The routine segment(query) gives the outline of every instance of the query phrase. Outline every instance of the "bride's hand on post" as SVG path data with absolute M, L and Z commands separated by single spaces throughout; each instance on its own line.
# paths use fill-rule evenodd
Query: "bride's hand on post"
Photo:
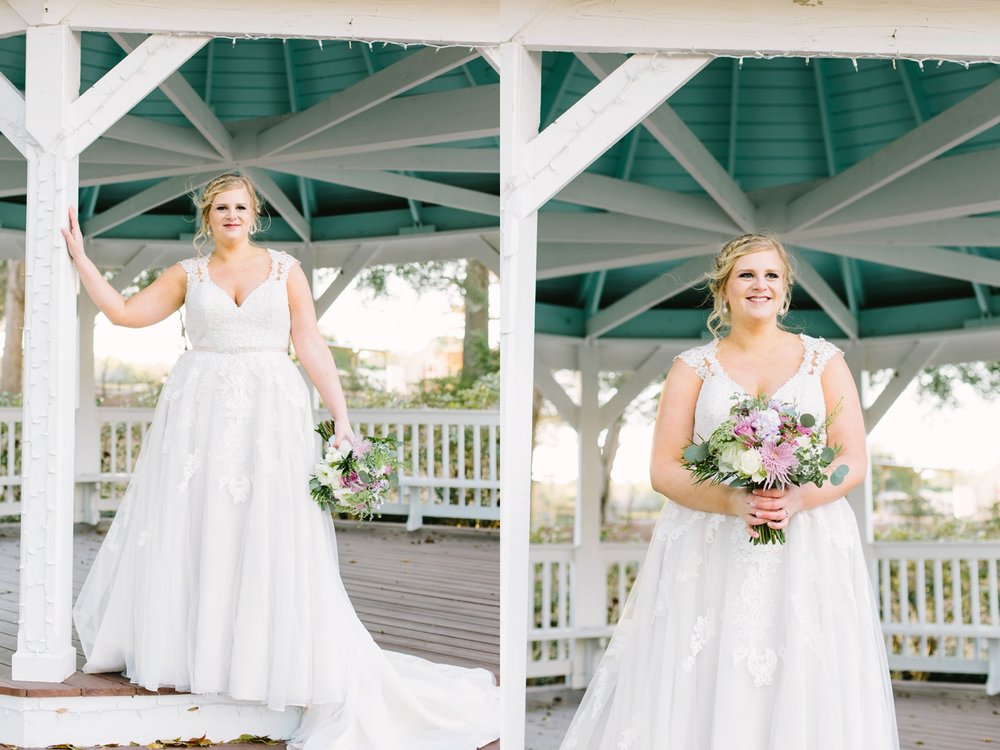
M 85 257 L 83 236 L 79 225 L 76 206 L 70 206 L 69 211 L 69 228 L 60 228 L 65 241 L 67 249 L 73 261 L 76 262 L 80 257 Z
M 787 487 L 764 489 L 754 489 L 750 495 L 750 510 L 751 516 L 756 518 L 760 524 L 767 523 L 769 527 L 776 530 L 786 528 L 791 517 L 795 515 L 802 507 L 799 493 L 801 488 L 792 486 Z

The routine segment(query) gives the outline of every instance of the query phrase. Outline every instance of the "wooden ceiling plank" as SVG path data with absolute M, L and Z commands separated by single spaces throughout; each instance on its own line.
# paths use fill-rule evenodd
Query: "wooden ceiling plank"
M 1000 80 L 972 94 L 957 104 L 902 136 L 873 154 L 819 185 L 790 203 L 787 210 L 788 226 L 791 230 L 805 229 L 876 191 L 984 131 L 1000 123 Z
M 210 108 L 198 95 L 178 71 L 170 76 L 158 87 L 194 126 L 224 159 L 233 159 L 232 139 L 227 129 Z M 110 36 L 127 52 L 131 52 L 143 42 L 142 35 L 112 32 Z
M 530 184 L 526 187 L 523 202 L 519 210 L 526 212 L 537 210 L 667 98 L 711 61 L 708 57 L 659 58 L 654 55 L 637 54 L 625 60 L 601 79 L 596 86 L 528 144 L 525 163 Z
M 666 190 L 625 180 L 584 172 L 558 193 L 556 198 L 563 202 L 603 209 L 611 212 L 728 234 L 739 233 L 739 229 L 714 201 L 708 198 Z
M 71 118 L 77 126 L 70 137 L 71 151 L 76 156 L 176 71 L 212 38 L 207 36 L 176 36 L 168 34 L 151 34 L 72 103 Z
M 311 226 L 309 221 L 295 206 L 270 175 L 263 170 L 255 167 L 245 167 L 244 171 L 250 178 L 263 196 L 285 220 L 302 240 L 306 242 L 311 242 Z
M 586 322 L 586 338 L 595 338 L 615 328 L 652 307 L 678 294 L 700 282 L 711 267 L 711 257 L 697 257 L 687 261 L 634 290 L 608 307 L 599 311 Z
M 462 46 L 443 49 L 425 48 L 388 67 L 369 75 L 353 85 L 336 93 L 307 109 L 263 131 L 258 137 L 259 155 L 266 155 L 279 152 L 337 125 L 390 99 L 480 56 L 477 51 Z
M 193 190 L 208 182 L 217 173 L 211 172 L 198 175 L 182 175 L 167 179 L 136 194 L 97 215 L 82 225 L 82 233 L 88 237 L 100 234 L 147 211 Z
M 744 232 L 754 229 L 756 208 L 734 180 L 668 104 L 662 104 L 641 123 L 651 134 L 705 190 Z M 581 60 L 600 80 L 607 76 L 625 57 L 619 54 L 578 54 Z
M 797 282 L 820 306 L 830 317 L 847 335 L 850 340 L 855 341 L 859 339 L 859 329 L 857 317 L 809 262 L 799 253 L 792 251 Z

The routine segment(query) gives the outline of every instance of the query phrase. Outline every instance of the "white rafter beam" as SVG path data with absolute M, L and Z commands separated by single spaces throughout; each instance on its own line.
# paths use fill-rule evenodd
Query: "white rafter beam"
M 343 123 L 339 127 L 325 131 L 269 158 L 268 165 L 309 159 L 468 140 L 497 135 L 499 131 L 499 85 L 489 85 L 427 94 L 416 94 L 387 101 Z
M 790 203 L 787 210 L 788 226 L 793 230 L 806 228 L 868 195 L 982 132 L 1000 123 L 1000 80 L 983 88 L 837 175 L 825 181 Z
M 226 159 L 233 159 L 232 139 L 227 129 L 210 108 L 198 95 L 178 71 L 169 76 L 159 87 L 168 98 L 207 140 L 220 156 Z M 131 52 L 143 42 L 142 35 L 112 32 L 111 37 L 127 52 Z
M 606 243 L 631 244 L 679 245 L 721 243 L 732 236 L 673 224 L 618 214 L 563 212 L 542 212 L 539 216 L 539 241 L 548 242 Z
M 545 242 L 538 245 L 537 278 L 546 279 L 577 275 L 586 273 L 681 260 L 697 256 L 714 255 L 720 247 L 717 243 L 699 246 L 681 246 L 675 247 L 651 245 L 638 245 L 624 246 L 612 243 L 604 244 L 554 243 Z
M 167 253 L 162 246 L 144 245 L 137 251 L 132 256 L 110 281 L 111 285 L 120 292 L 131 284 L 139 274 L 148 269 L 155 267 L 158 260 Z
M 841 244 L 834 240 L 798 244 L 819 251 L 913 271 L 973 282 L 977 282 L 1000 287 L 1000 261 L 936 247 L 916 246 L 872 246 Z
M 670 106 L 664 104 L 643 121 L 643 125 L 650 133 L 702 187 L 742 230 L 751 232 L 755 227 L 755 207 L 733 179 Z M 618 54 L 600 54 L 578 53 L 578 57 L 599 80 L 603 79 L 621 64 L 625 56 Z
M 574 402 L 559 383 L 553 377 L 551 369 L 540 357 L 536 351 L 534 358 L 535 362 L 533 373 L 534 384 L 542 394 L 542 396 L 552 404 L 561 418 L 574 429 L 578 428 L 580 407 Z
M 484 264 L 493 274 L 499 277 L 500 267 L 499 247 L 494 245 L 485 236 L 480 236 L 478 242 L 473 242 L 470 246 L 470 258 L 478 260 Z
M 707 257 L 698 257 L 685 262 L 631 292 L 608 307 L 601 310 L 588 320 L 586 326 L 586 338 L 595 338 L 619 326 L 650 308 L 680 293 L 703 280 L 705 273 L 711 269 L 711 259 Z
M 801 254 L 793 251 L 792 255 L 794 259 L 796 281 L 820 306 L 830 317 L 847 335 L 852 340 L 857 340 L 859 336 L 858 323 L 857 318 L 816 270 Z
M 379 254 L 382 246 L 362 243 L 349 257 L 342 265 L 337 276 L 331 284 L 315 302 L 316 314 L 318 319 L 330 308 L 333 303 L 346 289 L 349 285 L 361 272 L 364 268 L 373 263 Z
M 193 190 L 208 182 L 216 173 L 207 173 L 178 176 L 163 181 L 136 194 L 88 220 L 81 226 L 84 236 L 98 235 L 147 211 Z
M 197 130 L 126 114 L 105 131 L 103 138 L 175 152 L 181 154 L 214 160 L 219 158 L 219 154 Z
M 0 73 L 0 131 L 24 158 L 27 154 L 25 121 L 25 99 L 21 91 Z
M 71 151 L 75 156 L 81 152 L 167 78 L 173 74 L 186 61 L 212 38 L 207 36 L 175 36 L 167 34 L 153 34 L 148 37 L 77 99 L 72 106 L 71 117 L 76 126 L 69 140 Z
M 945 344 L 944 340 L 934 339 L 927 340 L 917 340 L 898 366 L 894 368 L 893 377 L 872 405 L 865 410 L 864 417 L 866 431 L 870 433 L 920 371 L 929 365 Z
M 358 189 L 410 199 L 492 216 L 499 216 L 499 196 L 447 185 L 428 180 L 372 170 L 339 170 L 333 171 L 301 165 L 276 164 L 275 170 Z
M 483 58 L 487 63 L 496 73 L 500 74 L 500 51 L 498 46 L 487 46 L 485 47 L 480 47 L 479 52 Z
M 397 171 L 499 174 L 499 148 L 425 147 L 407 148 L 389 149 L 306 160 L 307 165 L 329 169 L 368 169 Z M 269 160 L 263 159 L 260 163 L 267 164 Z
M 844 243 L 870 245 L 929 245 L 991 247 L 1000 247 L 1000 217 L 963 217 L 907 226 L 900 226 L 887 229 L 865 231 L 835 236 L 839 245 Z
M 96 164 L 104 166 L 121 165 L 136 166 L 185 167 L 191 171 L 202 170 L 206 159 L 192 156 L 150 146 L 121 142 L 100 138 L 94 142 L 80 155 L 81 163 Z
M 584 173 L 578 176 L 555 196 L 559 201 L 603 209 L 607 211 L 731 235 L 741 231 L 712 199 L 662 189 L 629 181 L 596 174 Z
M 937 159 L 926 164 L 883 188 L 869 200 L 858 202 L 841 210 L 807 229 L 789 233 L 788 237 L 796 242 L 822 237 L 835 237 L 841 234 L 931 222 L 993 212 L 1000 210 L 1000 148 Z
M 392 65 L 374 73 L 351 86 L 262 132 L 258 138 L 259 154 L 264 155 L 276 153 L 337 125 L 396 96 L 424 83 L 477 57 L 479 52 L 463 47 L 453 47 L 439 50 L 430 46 L 413 54 Z
M 245 167 L 244 170 L 264 197 L 285 220 L 301 239 L 307 242 L 311 242 L 311 228 L 310 223 L 294 205 L 273 179 L 264 170 L 253 167 Z
M 537 209 L 569 183 L 598 157 L 706 65 L 711 58 L 700 56 L 668 58 L 645 54 L 637 54 L 625 60 L 605 77 L 596 86 L 528 144 L 525 165 L 530 185 L 526 187 L 520 210 L 526 214 Z
M 623 413 L 626 408 L 654 379 L 663 375 L 670 365 L 673 355 L 673 347 L 662 346 L 655 349 L 635 371 L 629 379 L 619 387 L 615 395 L 599 408 L 599 421 L 601 430 L 608 428 Z

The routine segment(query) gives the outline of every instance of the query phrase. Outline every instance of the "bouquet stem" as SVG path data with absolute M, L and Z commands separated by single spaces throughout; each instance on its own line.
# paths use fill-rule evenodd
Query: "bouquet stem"
M 783 529 L 773 529 L 766 524 L 755 527 L 759 535 L 758 537 L 750 537 L 750 542 L 755 545 L 770 544 L 784 544 L 786 540 L 785 534 Z

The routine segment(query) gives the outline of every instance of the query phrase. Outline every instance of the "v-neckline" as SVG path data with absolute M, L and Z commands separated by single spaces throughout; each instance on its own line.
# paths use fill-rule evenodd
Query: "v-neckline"
M 214 281 L 211 275 L 209 267 L 210 260 L 210 256 L 206 257 L 204 270 L 207 281 L 228 299 L 233 305 L 236 310 L 241 310 L 255 293 L 270 280 L 274 272 L 274 266 L 275 260 L 270 248 L 265 248 L 269 262 L 269 269 L 267 274 L 264 279 L 257 284 L 252 290 L 245 295 L 242 301 L 238 303 L 227 291 Z
M 789 376 L 769 395 L 765 394 L 766 401 L 770 401 L 804 371 L 810 356 L 809 348 L 804 335 L 800 333 L 798 338 L 803 347 L 802 358 L 798 368 Z M 733 378 L 725 369 L 718 354 L 719 345 L 722 340 L 717 338 L 713 342 L 711 354 L 720 374 L 744 394 L 752 397 L 756 395 L 752 393 Z

